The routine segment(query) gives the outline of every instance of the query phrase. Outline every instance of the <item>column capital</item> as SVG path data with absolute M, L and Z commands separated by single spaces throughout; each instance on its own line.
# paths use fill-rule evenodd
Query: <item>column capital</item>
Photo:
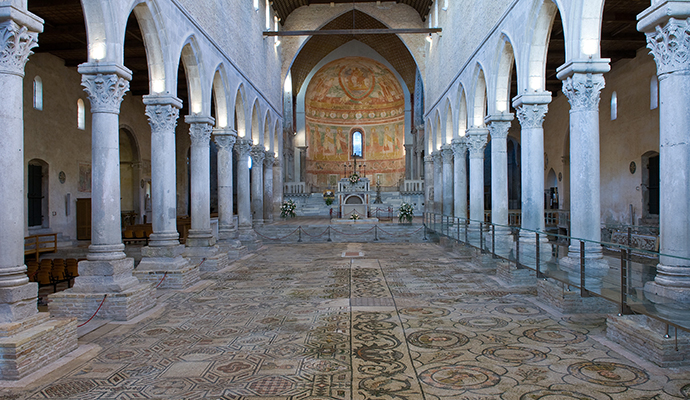
M 502 139 L 504 140 L 507 138 L 509 129 L 514 116 L 511 112 L 507 114 L 504 114 L 487 116 L 485 120 L 488 124 L 489 132 L 492 140 L 498 140 Z
M 213 137 L 216 144 L 219 148 L 219 150 L 224 150 L 231 151 L 237 140 L 237 135 L 235 129 L 213 129 Z
M 605 81 L 603 74 L 581 73 L 576 73 L 563 80 L 562 92 L 566 95 L 571 105 L 571 111 L 590 110 L 598 110 L 600 98 L 600 94 L 605 85 Z
M 267 167 L 272 168 L 274 165 L 276 157 L 275 158 L 275 153 L 271 151 L 265 151 L 264 166 Z
M 653 33 L 658 27 L 667 23 L 671 18 L 676 19 L 685 19 L 690 17 L 690 3 L 685 0 L 658 0 L 652 2 L 653 4 L 642 12 L 637 15 L 638 22 L 637 26 L 637 30 L 644 33 Z
M 545 103 L 541 104 L 520 103 L 516 108 L 518 119 L 523 129 L 528 129 L 541 128 L 545 117 L 548 111 L 548 104 Z
M 467 147 L 466 136 L 456 138 L 452 140 L 451 144 L 454 154 L 455 159 L 464 159 L 465 152 L 467 151 Z
M 432 155 L 427 155 L 425 156 L 424 157 L 424 162 L 427 163 L 433 163 L 434 160 Z
M 190 125 L 190 129 L 189 133 L 192 141 L 192 146 L 208 146 L 210 141 L 212 129 L 212 123 L 207 120 L 194 120 L 189 116 L 185 116 L 185 121 Z
M 252 159 L 253 164 L 258 165 L 262 163 L 263 163 L 266 154 L 264 148 L 259 145 L 255 145 L 257 146 L 252 146 L 252 147 L 250 151 L 250 155 Z
M 656 62 L 658 79 L 663 79 L 667 74 L 682 71 L 690 71 L 690 18 L 682 19 L 678 19 L 670 17 L 664 26 L 657 25 L 655 31 L 646 33 L 647 45 Z
M 164 133 L 170 133 L 174 134 L 175 129 L 179 115 L 180 108 L 175 104 L 155 104 L 147 104 L 145 110 L 145 115 L 147 116 L 152 129 L 152 135 Z
M 441 151 L 440 149 L 432 153 L 433 160 L 435 164 L 441 164 L 442 158 Z
M 131 75 L 128 77 L 114 71 L 110 73 L 86 73 L 82 72 L 82 85 L 90 101 L 92 113 L 100 113 L 119 114 L 121 103 L 125 94 L 129 89 L 129 79 L 131 79 Z M 81 65 L 79 70 L 82 71 Z
M 251 140 L 250 140 L 243 138 L 238 138 L 235 144 L 234 148 L 237 154 L 239 159 L 241 160 L 248 156 L 251 149 L 252 148 L 251 144 Z
M 448 144 L 447 144 L 442 146 L 440 151 L 443 163 L 445 164 L 449 164 L 453 162 L 453 155 L 454 157 L 452 145 Z
M 38 18 L 31 14 L 23 11 L 11 6 L 2 6 L 0 9 L 0 33 L 3 39 L 2 48 L 0 52 L 0 73 L 12 74 L 24 77 L 24 68 L 29 56 L 34 53 L 30 50 L 38 45 L 38 35 L 42 30 L 42 20 L 38 19 L 32 21 L 31 17 Z
M 466 137 L 467 143 L 470 153 L 470 158 L 483 158 L 484 154 L 484 149 L 487 143 L 487 139 L 489 131 L 485 128 L 470 128 Z

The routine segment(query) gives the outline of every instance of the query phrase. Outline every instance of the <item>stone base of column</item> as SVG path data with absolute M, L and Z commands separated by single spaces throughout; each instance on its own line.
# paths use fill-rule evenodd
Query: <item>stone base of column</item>
M 676 348 L 676 332 L 674 327 L 670 327 L 667 333 L 666 324 L 643 315 L 629 315 L 619 316 L 614 314 L 607 317 L 606 335 L 608 339 L 624 346 L 625 348 L 664 368 L 690 366 L 690 334 L 679 329 L 677 333 L 677 351 Z
M 537 248 L 536 238 L 533 233 L 521 231 L 519 238 L 520 242 L 520 261 L 533 267 L 536 266 L 536 246 Z M 540 267 L 543 271 L 546 267 L 546 263 L 554 263 L 553 245 L 548 241 L 547 235 L 540 235 L 539 244 Z M 579 268 L 577 277 L 579 277 Z
M 536 285 L 537 281 L 535 271 L 527 268 L 517 268 L 515 262 L 504 261 L 502 262 L 498 262 L 496 268 L 496 278 L 508 286 L 527 286 L 532 287 Z
M 238 230 L 238 238 L 243 245 L 250 251 L 255 251 L 261 247 L 262 243 L 253 228 L 246 228 L 240 227 Z
M 492 242 L 495 237 L 495 245 L 493 245 L 496 254 L 501 255 L 508 255 L 512 250 L 514 254 L 515 244 L 510 228 L 504 227 L 495 227 L 495 232 L 491 232 L 493 231 L 490 225 L 489 228 L 485 233 L 486 237 L 486 246 L 490 252 L 492 248 Z
M 17 286 L 0 288 L 0 323 L 23 320 L 36 314 L 36 299 L 38 291 L 38 283 L 27 283 L 22 285 Z
M 142 248 L 142 260 L 134 271 L 133 276 L 143 283 L 152 284 L 154 288 L 161 289 L 184 289 L 198 282 L 200 278 L 197 266 L 182 256 L 185 250 L 185 246 L 178 244 L 174 246 L 156 247 L 149 246 Z
M 0 324 L 0 380 L 18 380 L 56 361 L 61 357 L 73 351 L 78 347 L 77 336 L 77 323 L 75 318 L 50 318 L 49 313 L 37 313 L 32 316 L 16 322 Z
M 228 260 L 230 262 L 237 260 L 243 256 L 247 253 L 247 248 L 237 239 L 221 239 L 217 242 L 221 253 L 227 254 Z
M 211 231 L 206 231 L 190 230 L 187 238 L 185 243 L 187 247 L 209 247 L 215 245 L 216 240 L 211 233 Z
M 601 256 L 600 251 L 598 256 L 591 257 L 585 257 L 585 289 L 592 291 L 599 291 L 602 287 L 602 281 L 609 271 L 609 265 Z M 571 254 L 559 260 L 559 265 L 562 270 L 567 272 L 569 281 L 574 283 L 579 286 L 581 281 L 580 276 L 581 276 L 580 257 L 576 254 Z
M 220 270 L 228 266 L 229 262 L 227 254 L 221 252 L 218 245 L 208 246 L 190 246 L 188 245 L 185 250 L 184 256 L 201 272 L 212 272 Z
M 98 313 L 96 318 L 123 321 L 132 319 L 156 305 L 155 289 L 149 284 L 139 282 L 132 274 L 134 260 L 131 258 L 106 261 L 83 261 L 79 263 L 80 276 L 76 278 L 74 287 L 70 289 L 50 295 L 49 310 L 53 317 L 75 317 L 81 322 L 91 318 L 106 294 L 107 297 Z
M 537 280 L 538 299 L 544 303 L 564 314 L 605 314 L 617 312 L 616 304 L 598 297 L 581 297 L 580 291 L 575 289 L 569 291 L 567 285 L 553 280 Z
M 645 298 L 654 303 L 655 308 L 660 315 L 671 320 L 685 319 L 690 311 L 690 288 L 683 288 L 661 285 L 654 281 L 650 281 L 645 284 L 644 289 Z

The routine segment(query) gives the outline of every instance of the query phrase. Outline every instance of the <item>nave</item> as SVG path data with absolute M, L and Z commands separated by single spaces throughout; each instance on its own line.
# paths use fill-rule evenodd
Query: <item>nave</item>
M 164 399 L 409 399 L 442 400 L 451 399 L 680 399 L 690 397 L 690 368 L 659 368 L 605 338 L 605 315 L 579 314 L 562 315 L 537 298 L 535 287 L 510 287 L 496 278 L 496 260 L 461 247 L 450 253 L 438 244 L 313 243 L 306 245 L 266 245 L 217 272 L 206 273 L 198 283 L 184 290 L 156 290 L 157 307 L 128 322 L 100 321 L 80 329 L 79 349 L 50 367 L 13 383 L 3 382 L 0 399 L 118 399 L 141 398 Z

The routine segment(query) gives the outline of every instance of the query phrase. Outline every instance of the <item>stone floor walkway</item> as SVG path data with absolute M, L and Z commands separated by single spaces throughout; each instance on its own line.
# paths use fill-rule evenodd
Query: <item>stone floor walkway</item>
M 578 399 L 690 399 L 690 369 L 662 369 L 643 361 L 604 338 L 604 315 L 560 315 L 535 297 L 535 289 L 504 287 L 496 281 L 493 269 L 432 244 L 348 244 L 269 245 L 222 271 L 206 275 L 200 283 L 185 291 L 159 291 L 159 307 L 148 315 L 126 324 L 108 323 L 80 338 L 81 355 L 54 371 L 32 379 L 28 387 L 6 387 L 0 381 L 0 399 L 218 399 L 316 400 L 335 399 L 379 400 Z

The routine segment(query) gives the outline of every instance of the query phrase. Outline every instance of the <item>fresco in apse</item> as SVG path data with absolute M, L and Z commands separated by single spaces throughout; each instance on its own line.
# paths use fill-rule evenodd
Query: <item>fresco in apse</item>
M 322 67 L 309 82 L 305 98 L 306 127 L 308 151 L 306 167 L 307 183 L 322 187 L 327 187 L 329 175 L 343 176 L 343 165 L 352 160 L 351 134 L 356 128 L 363 132 L 363 158 L 360 162 L 366 163 L 366 175 L 371 178 L 376 174 L 381 174 L 381 184 L 385 186 L 396 185 L 404 174 L 404 119 L 405 101 L 403 89 L 396 77 L 386 66 L 372 59 L 361 57 L 346 57 L 331 62 Z

